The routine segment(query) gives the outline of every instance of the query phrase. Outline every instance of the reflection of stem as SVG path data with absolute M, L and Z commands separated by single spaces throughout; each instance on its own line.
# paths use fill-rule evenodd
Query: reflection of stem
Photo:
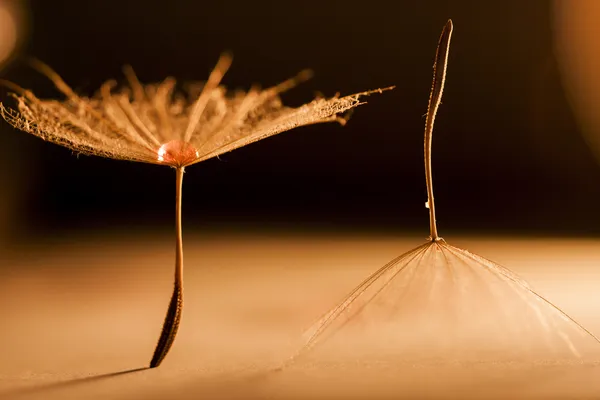
M 447 66 L 448 53 L 453 26 L 450 19 L 445 26 L 440 37 L 436 53 L 434 65 L 434 76 L 429 101 L 426 120 L 424 152 L 425 158 L 425 165 L 426 181 L 428 196 L 428 201 L 427 205 L 429 209 L 430 219 L 430 240 L 435 241 L 439 240 L 435 216 L 435 209 L 432 180 L 431 152 L 432 142 L 432 135 L 435 118 L 441 99 L 444 86 Z
M 150 364 L 151 368 L 158 367 L 167 354 L 174 341 L 180 322 L 183 304 L 183 249 L 182 244 L 181 211 L 182 185 L 184 171 L 184 167 L 178 167 L 176 170 L 176 253 L 175 270 L 174 289 L 165 319 L 161 333 Z

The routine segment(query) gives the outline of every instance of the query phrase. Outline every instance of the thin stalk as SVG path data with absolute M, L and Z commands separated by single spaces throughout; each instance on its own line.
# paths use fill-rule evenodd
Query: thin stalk
M 448 20 L 441 34 L 438 45 L 433 69 L 434 69 L 433 81 L 429 101 L 426 119 L 424 151 L 426 181 L 428 197 L 428 201 L 427 205 L 429 209 L 430 219 L 430 240 L 435 241 L 439 240 L 436 222 L 434 196 L 433 192 L 432 175 L 431 150 L 432 146 L 432 135 L 436 114 L 440 104 L 444 86 L 446 73 L 449 47 L 453 28 L 452 20 Z
M 150 364 L 150 368 L 158 367 L 166 356 L 173 343 L 178 330 L 182 314 L 183 300 L 183 255 L 181 214 L 182 186 L 184 171 L 184 167 L 176 167 L 176 256 L 175 265 L 174 288 L 161 333 Z

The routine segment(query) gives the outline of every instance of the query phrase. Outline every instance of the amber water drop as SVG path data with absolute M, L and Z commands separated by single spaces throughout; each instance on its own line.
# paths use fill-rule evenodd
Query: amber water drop
M 182 167 L 193 163 L 199 156 L 198 152 L 194 146 L 186 142 L 179 140 L 172 140 L 162 145 L 157 152 L 157 160 L 165 164 L 177 167 Z

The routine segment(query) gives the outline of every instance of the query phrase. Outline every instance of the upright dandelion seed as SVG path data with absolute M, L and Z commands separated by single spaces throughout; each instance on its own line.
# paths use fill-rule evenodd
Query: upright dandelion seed
M 183 257 L 181 215 L 182 181 L 185 168 L 189 166 L 251 143 L 300 126 L 331 121 L 345 122 L 343 113 L 361 104 L 359 97 L 392 88 L 363 92 L 343 97 L 319 98 L 298 108 L 290 108 L 282 105 L 278 95 L 310 77 L 310 71 L 304 71 L 293 78 L 264 90 L 254 87 L 247 92 L 228 92 L 220 83 L 231 63 L 231 56 L 226 54 L 221 56 L 216 66 L 198 92 L 185 94 L 175 90 L 175 79 L 169 78 L 158 84 L 141 84 L 130 66 L 123 69 L 129 84 L 113 92 L 116 84 L 113 80 L 104 83 L 95 97 L 85 97 L 77 94 L 48 66 L 38 61 L 33 61 L 33 66 L 50 79 L 66 99 L 62 100 L 47 100 L 36 97 L 32 92 L 7 81 L 0 82 L 12 90 L 17 104 L 16 110 L 0 105 L 0 112 L 4 119 L 15 127 L 49 141 L 69 148 L 78 153 L 174 167 L 176 173 L 176 249 L 174 289 L 159 339 L 150 363 L 150 368 L 159 366 L 173 344 L 180 322 L 183 303 Z
M 449 245 L 438 234 L 432 179 L 431 149 L 433 127 L 444 87 L 450 41 L 453 29 L 452 21 L 447 22 L 440 37 L 435 60 L 433 81 L 426 118 L 424 150 L 425 170 L 430 226 L 430 236 L 427 242 L 393 260 L 366 279 L 320 319 L 307 333 L 303 347 L 286 365 L 305 357 L 327 362 L 368 361 L 396 363 L 406 361 L 420 363 L 424 361 L 439 362 L 500 362 L 580 359 L 588 354 L 598 357 L 599 339 L 531 288 L 527 283 L 506 268 L 463 249 Z

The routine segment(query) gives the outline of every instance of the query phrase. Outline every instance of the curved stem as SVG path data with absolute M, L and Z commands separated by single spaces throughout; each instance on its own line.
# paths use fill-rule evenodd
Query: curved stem
M 432 87 L 430 95 L 426 119 L 425 136 L 424 151 L 426 180 L 428 199 L 427 207 L 429 208 L 430 220 L 430 239 L 433 241 L 440 239 L 438 235 L 435 214 L 435 208 L 432 179 L 431 151 L 432 145 L 432 135 L 436 114 L 440 104 L 444 86 L 449 48 L 453 27 L 452 21 L 449 19 L 443 30 L 438 43 L 434 65 L 434 73 Z
M 183 258 L 181 212 L 182 186 L 184 167 L 178 167 L 176 170 L 176 256 L 175 265 L 174 288 L 161 333 L 150 364 L 150 368 L 158 367 L 166 356 L 172 345 L 178 330 L 182 314 L 183 300 Z

